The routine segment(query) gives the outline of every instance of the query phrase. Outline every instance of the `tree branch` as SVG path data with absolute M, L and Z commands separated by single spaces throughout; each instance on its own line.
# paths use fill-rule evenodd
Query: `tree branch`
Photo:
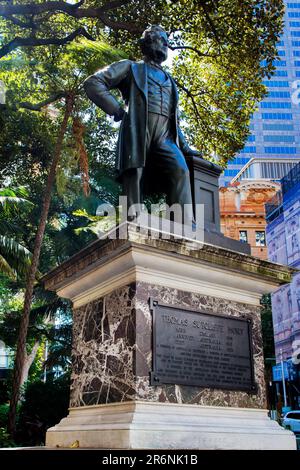
M 201 121 L 201 117 L 199 113 L 197 105 L 194 98 L 195 98 L 195 95 L 194 95 L 183 85 L 176 80 L 176 82 L 177 86 L 185 92 L 188 97 L 189 98 L 191 99 L 194 111 L 197 118 L 197 119 Z M 205 94 L 204 92 L 203 94 Z
M 11 15 L 3 15 L 4 18 L 10 21 L 14 24 L 22 28 L 31 29 L 33 29 L 35 26 L 33 22 L 24 22 L 15 17 Z
M 105 3 L 101 8 L 103 12 L 119 8 L 128 4 L 131 3 L 132 0 L 113 0 Z
M 60 0 L 57 1 L 53 1 L 36 4 L 37 3 L 20 4 L 0 5 L 0 16 L 6 17 L 13 15 L 25 15 L 29 14 L 34 15 L 39 15 L 46 12 L 62 12 L 75 18 L 97 18 L 102 21 L 102 23 L 116 30 L 120 29 L 138 33 L 142 30 L 135 23 L 131 23 L 112 21 L 106 14 L 107 12 L 129 4 L 131 0 L 112 0 L 97 8 L 92 7 L 80 8 L 84 2 L 83 0 L 73 5 Z
M 169 46 L 171 45 L 167 46 L 172 50 L 177 50 L 181 49 L 182 50 L 186 49 L 187 50 L 191 50 L 201 57 L 216 57 L 216 55 L 212 55 L 207 53 L 203 53 L 201 52 L 197 49 L 191 46 Z
M 55 102 L 60 99 L 67 96 L 66 92 L 60 91 L 55 93 L 51 95 L 46 99 L 41 102 L 34 104 L 27 102 L 21 102 L 18 104 L 18 108 L 19 107 L 34 111 L 39 111 L 44 107 L 50 104 Z
M 219 35 L 216 29 L 213 21 L 209 13 L 208 14 L 207 6 L 205 2 L 200 2 L 202 8 L 205 16 L 218 43 L 221 43 L 219 36 Z
M 128 31 L 134 33 L 140 33 L 144 30 L 136 23 L 130 23 L 118 21 L 112 21 L 108 16 L 103 13 L 98 12 L 97 18 L 101 20 L 104 25 L 109 27 L 114 30 L 123 30 Z
M 41 39 L 34 37 L 29 37 L 25 38 L 17 37 L 1 48 L 0 49 L 0 58 L 3 57 L 12 51 L 19 47 L 35 46 L 52 45 L 64 45 L 69 42 L 70 42 L 78 36 L 83 36 L 90 40 L 94 40 L 92 36 L 82 27 L 81 27 L 76 30 L 64 38 L 53 38 Z
M 102 6 L 97 8 L 92 7 L 80 8 L 84 4 L 84 0 L 82 0 L 76 4 L 72 4 L 59 0 L 36 4 L 36 3 L 21 4 L 0 5 L 0 16 L 15 15 L 25 15 L 27 14 L 38 15 L 45 12 L 62 12 L 67 14 L 76 18 L 84 18 L 82 17 L 91 18 L 100 18 L 101 14 L 106 12 L 129 4 L 132 0 L 114 0 L 107 2 Z
M 0 5 L 0 16 L 15 15 L 28 15 L 26 14 L 37 15 L 45 12 L 54 11 L 61 11 L 66 13 L 72 16 L 76 16 L 78 10 L 85 1 L 81 1 L 75 4 L 67 3 L 61 0 L 57 1 L 52 1 L 36 4 L 38 3 L 16 4 L 4 5 Z

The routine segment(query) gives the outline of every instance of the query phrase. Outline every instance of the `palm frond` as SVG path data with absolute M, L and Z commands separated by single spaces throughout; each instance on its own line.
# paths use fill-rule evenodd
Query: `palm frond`
M 0 234 L 4 235 L 21 233 L 22 231 L 21 227 L 17 223 L 13 222 L 6 217 L 2 217 L 4 218 L 2 220 L 0 215 Z
M 2 255 L 0 253 L 0 273 L 7 275 L 9 278 L 14 280 L 16 279 L 16 275 L 14 271 Z
M 19 197 L 23 198 L 27 198 L 29 194 L 27 189 L 23 186 L 19 186 L 21 187 L 1 187 L 0 190 L 0 195 L 3 196 Z
M 123 51 L 119 49 L 113 47 L 103 39 L 96 41 L 91 41 L 82 37 L 78 42 L 74 42 L 69 45 L 69 50 L 73 50 L 71 51 L 77 53 L 80 60 L 81 69 L 84 69 L 85 75 L 88 74 L 94 73 L 96 69 L 103 67 L 112 62 L 128 58 L 127 54 Z M 85 60 L 81 59 L 85 58 Z
M 23 198 L 18 197 L 14 196 L 10 196 L 0 195 L 0 215 L 2 210 L 4 215 L 8 216 L 22 207 L 27 206 L 25 207 L 33 206 L 33 203 Z
M 6 236 L 0 235 L 0 253 L 12 270 L 17 274 L 25 274 L 29 268 L 32 255 L 29 250 L 14 239 Z
M 32 203 L 25 199 L 14 196 L 8 196 L 0 195 L 0 203 L 3 207 L 6 204 L 16 204 L 16 205 L 24 203 L 28 204 L 32 204 Z

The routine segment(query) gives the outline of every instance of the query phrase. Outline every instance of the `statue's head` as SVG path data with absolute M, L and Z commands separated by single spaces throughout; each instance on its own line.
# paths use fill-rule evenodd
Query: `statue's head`
M 147 58 L 150 59 L 159 64 L 167 60 L 168 56 L 168 38 L 167 34 L 163 28 L 156 25 L 152 25 L 144 31 L 141 38 L 139 42 L 140 44 L 143 55 Z

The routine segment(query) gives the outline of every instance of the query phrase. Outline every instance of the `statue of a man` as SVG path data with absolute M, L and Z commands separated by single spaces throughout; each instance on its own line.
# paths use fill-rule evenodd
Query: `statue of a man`
M 115 122 L 122 120 L 120 130 L 118 144 L 117 169 L 123 186 L 123 192 L 127 197 L 128 207 L 138 204 L 142 204 L 145 192 L 150 193 L 158 190 L 166 194 L 166 202 L 170 206 L 176 203 L 180 205 L 185 218 L 184 222 L 189 224 L 193 221 L 192 198 L 188 166 L 185 160 L 185 156 L 195 155 L 200 156 L 199 152 L 190 148 L 185 139 L 178 125 L 178 94 L 174 80 L 160 65 L 168 58 L 168 38 L 166 32 L 159 26 L 152 26 L 145 30 L 140 41 L 141 49 L 144 56 L 142 61 L 121 60 L 106 67 L 85 80 L 85 90 L 89 98 L 105 112 L 114 117 Z M 111 93 L 111 89 L 117 89 L 121 92 L 127 111 L 123 108 Z

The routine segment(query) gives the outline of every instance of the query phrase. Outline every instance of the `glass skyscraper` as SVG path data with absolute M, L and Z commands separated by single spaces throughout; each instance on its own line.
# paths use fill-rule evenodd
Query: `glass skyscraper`
M 295 163 L 300 160 L 300 2 L 293 2 L 285 1 L 285 24 L 284 31 L 278 43 L 279 60 L 275 61 L 276 70 L 272 78 L 263 82 L 268 87 L 268 95 L 259 105 L 259 109 L 253 116 L 250 127 L 251 134 L 242 151 L 228 166 L 221 178 L 221 185 L 227 185 L 252 158 L 262 158 L 270 157 L 275 165 L 274 158 L 295 158 Z

